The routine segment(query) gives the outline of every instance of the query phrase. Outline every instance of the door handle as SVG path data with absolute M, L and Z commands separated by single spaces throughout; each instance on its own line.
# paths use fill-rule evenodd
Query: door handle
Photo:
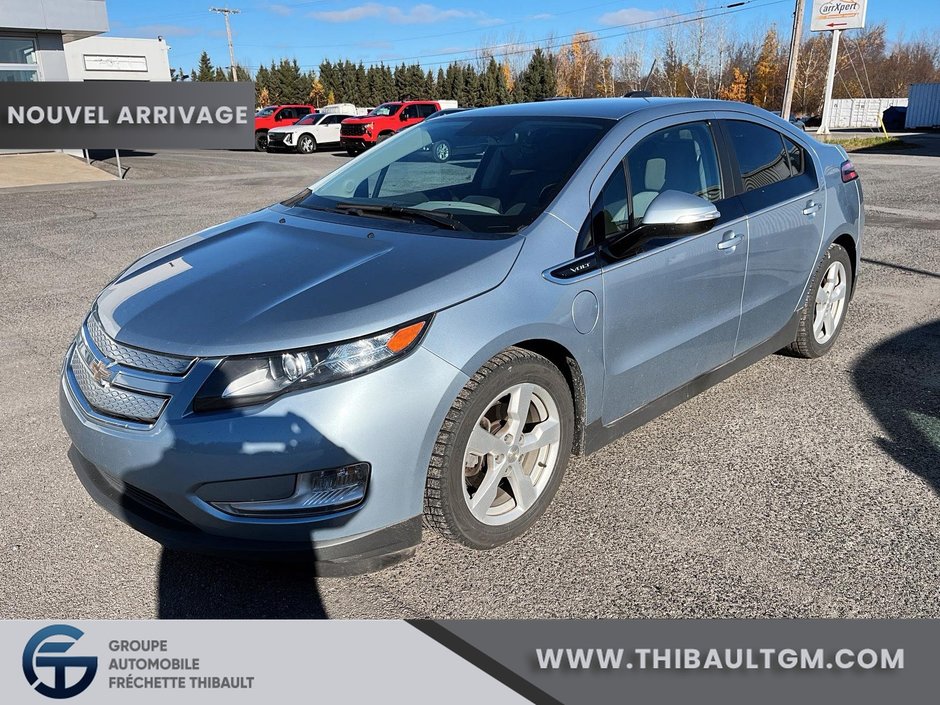
M 719 242 L 717 246 L 719 250 L 732 250 L 739 244 L 743 235 L 734 231 L 730 231 L 724 234 L 723 239 Z
M 812 217 L 820 210 L 821 206 L 811 200 L 803 210 L 803 214 Z

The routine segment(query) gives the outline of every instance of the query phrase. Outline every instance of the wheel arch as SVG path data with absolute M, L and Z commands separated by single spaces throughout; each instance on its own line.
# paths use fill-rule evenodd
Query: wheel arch
M 510 346 L 524 349 L 544 357 L 557 367 L 565 378 L 571 393 L 575 414 L 575 423 L 572 453 L 579 456 L 585 454 L 585 437 L 586 395 L 583 377 L 581 368 L 574 355 L 563 345 L 555 341 L 547 339 L 528 339 Z
M 858 249 L 856 241 L 853 236 L 846 232 L 838 236 L 833 240 L 833 244 L 837 244 L 843 247 L 848 253 L 852 269 L 852 289 L 851 293 L 854 297 L 855 285 L 859 268 Z

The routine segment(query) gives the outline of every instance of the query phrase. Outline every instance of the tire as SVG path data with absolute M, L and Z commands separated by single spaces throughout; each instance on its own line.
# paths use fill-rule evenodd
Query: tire
M 476 549 L 490 549 L 519 537 L 535 523 L 550 503 L 560 484 L 571 454 L 574 425 L 574 409 L 569 387 L 562 373 L 544 357 L 520 348 L 509 348 L 490 359 L 466 384 L 451 407 L 437 438 L 429 466 L 424 501 L 425 525 L 450 539 Z M 509 405 L 523 403 L 528 391 L 531 395 L 522 429 L 524 442 L 520 444 L 518 423 L 509 412 Z M 472 453 L 472 446 L 492 448 L 489 453 Z M 531 444 L 532 450 L 524 451 L 525 443 Z
M 312 135 L 304 134 L 299 137 L 297 144 L 297 152 L 303 154 L 311 154 L 317 151 L 318 146 L 315 138 Z
M 394 135 L 394 133 L 387 132 L 381 134 L 377 136 L 375 143 L 378 144 L 388 139 Z
M 355 157 L 359 154 L 359 150 L 353 148 L 347 147 L 346 150 L 347 155 L 351 157 Z
M 833 243 L 827 250 L 815 271 L 808 288 L 795 340 L 789 345 L 788 350 L 798 357 L 809 359 L 821 357 L 830 350 L 838 338 L 843 327 L 852 293 L 852 265 L 849 255 L 842 246 Z
M 255 151 L 263 152 L 267 150 L 267 131 L 259 131 L 255 133 Z
M 431 149 L 434 160 L 440 163 L 446 162 L 450 159 L 452 152 L 450 145 L 446 140 L 442 140 L 433 144 Z

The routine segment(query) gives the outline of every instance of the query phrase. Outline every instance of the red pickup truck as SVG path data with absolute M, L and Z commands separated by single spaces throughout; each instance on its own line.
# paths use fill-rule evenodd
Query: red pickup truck
M 348 118 L 341 123 L 340 138 L 341 144 L 350 155 L 355 155 L 405 128 L 420 122 L 433 113 L 442 108 L 437 101 L 395 101 L 381 104 L 364 117 Z
M 281 105 L 264 107 L 255 113 L 255 147 L 257 151 L 266 151 L 267 143 L 267 131 L 275 127 L 290 125 L 311 112 L 316 112 L 316 106 L 295 104 L 296 105 Z

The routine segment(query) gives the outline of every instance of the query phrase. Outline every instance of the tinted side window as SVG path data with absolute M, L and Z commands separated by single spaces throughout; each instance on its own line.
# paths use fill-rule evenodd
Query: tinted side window
M 774 130 L 752 123 L 740 121 L 732 121 L 728 123 L 730 137 L 738 159 L 744 191 L 751 191 L 783 181 L 791 176 L 788 156 L 784 148 L 782 135 Z
M 815 190 L 818 186 L 811 156 L 798 144 L 771 128 L 744 121 L 726 121 L 725 128 L 736 157 L 742 180 L 742 200 L 746 209 L 751 212 L 772 206 Z
M 295 109 L 297 117 L 298 116 L 302 116 L 308 114 L 310 111 L 310 109 L 305 107 Z
M 418 116 L 418 106 L 414 105 L 410 105 L 403 109 L 402 114 L 406 119 L 412 119 Z
M 675 190 L 695 195 L 713 202 L 720 200 L 724 197 L 718 160 L 710 127 L 705 123 L 688 123 L 659 131 L 645 138 L 632 149 L 627 157 L 632 194 L 633 214 L 637 222 L 641 222 L 647 208 L 654 198 L 665 190 Z
M 425 118 L 437 111 L 436 110 L 436 106 L 429 104 L 423 104 L 418 106 L 418 113 L 420 117 Z

